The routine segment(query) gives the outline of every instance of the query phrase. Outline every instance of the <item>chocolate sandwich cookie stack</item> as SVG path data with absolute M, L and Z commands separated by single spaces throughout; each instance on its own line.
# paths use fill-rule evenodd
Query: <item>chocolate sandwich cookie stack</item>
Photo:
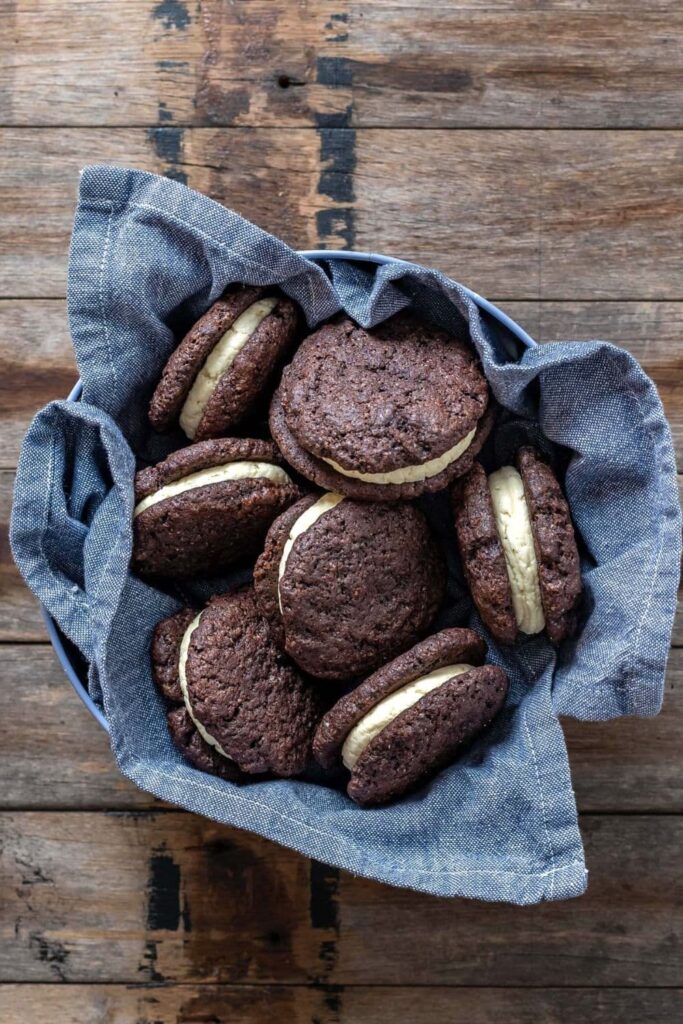
M 312 685 L 303 678 L 292 663 L 281 655 L 255 605 L 252 588 L 213 598 L 202 611 L 184 610 L 158 624 L 152 642 L 153 675 L 161 692 L 173 706 L 168 715 L 169 729 L 176 745 L 191 763 L 201 770 L 236 780 L 245 775 L 269 773 L 285 777 L 301 773 L 310 758 L 313 733 L 320 715 L 319 700 Z
M 195 768 L 231 781 L 301 774 L 314 754 L 322 770 L 346 768 L 348 796 L 362 807 L 383 804 L 409 793 L 459 756 L 466 744 L 487 729 L 504 704 L 509 684 L 503 668 L 485 663 L 486 641 L 470 629 L 449 629 L 430 635 L 446 591 L 445 557 L 414 497 L 450 488 L 457 542 L 473 601 L 493 637 L 506 645 L 543 630 L 558 644 L 575 630 L 581 586 L 578 552 L 568 505 L 550 468 L 533 449 L 520 449 L 515 464 L 487 474 L 476 460 L 491 430 L 496 409 L 476 353 L 464 342 L 405 311 L 368 330 L 341 315 L 295 344 L 304 319 L 293 302 L 276 291 L 233 284 L 181 341 L 169 359 L 150 401 L 149 420 L 160 431 L 178 423 L 193 443 L 137 474 L 132 568 L 148 578 L 186 578 L 214 576 L 249 558 L 254 566 L 254 586 L 214 597 L 203 609 L 184 609 L 157 625 L 151 649 L 154 680 L 169 706 L 168 727 L 177 749 Z M 264 400 L 270 400 L 270 439 L 248 440 L 222 436 L 240 425 Z

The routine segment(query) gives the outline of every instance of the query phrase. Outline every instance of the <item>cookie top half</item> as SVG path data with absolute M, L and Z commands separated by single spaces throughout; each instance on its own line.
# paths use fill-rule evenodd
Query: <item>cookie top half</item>
M 216 437 L 227 432 L 247 416 L 272 381 L 275 371 L 289 352 L 296 335 L 299 318 L 298 308 L 292 300 L 271 289 L 242 285 L 232 285 L 193 326 L 169 357 L 150 402 L 148 415 L 151 425 L 159 431 L 167 430 L 178 421 L 187 437 L 196 441 Z
M 533 635 L 545 630 L 553 643 L 559 643 L 575 631 L 582 588 L 579 555 L 568 503 L 554 474 L 535 449 L 523 446 L 517 453 L 515 466 L 505 466 L 488 476 L 480 465 L 475 464 L 465 478 L 454 485 L 452 496 L 456 532 L 464 569 L 473 599 L 483 620 L 495 638 L 505 644 L 512 644 L 520 633 Z
M 221 572 L 258 549 L 270 524 L 280 513 L 300 497 L 302 492 L 283 466 L 281 457 L 272 443 L 258 440 L 221 438 L 197 443 L 174 452 L 162 462 L 139 472 L 135 480 L 133 568 L 142 575 L 158 575 L 176 578 Z
M 285 777 L 299 774 L 309 761 L 313 731 L 320 716 L 318 700 L 312 687 L 273 643 L 267 625 L 258 612 L 251 587 L 213 598 L 204 610 L 195 615 L 184 629 L 178 651 L 178 680 L 185 707 L 201 738 L 223 757 L 232 761 L 247 774 L 270 772 Z M 176 615 L 173 626 L 166 630 L 169 642 L 184 624 Z M 164 679 L 168 692 L 168 671 L 155 669 L 156 680 Z M 153 658 L 160 650 L 153 647 Z
M 453 336 L 404 312 L 367 331 L 347 318 L 328 323 L 303 341 L 285 372 L 271 404 L 270 431 L 288 460 L 303 474 L 321 486 L 361 500 L 396 500 L 439 489 L 468 468 L 490 429 L 489 389 L 473 350 Z
M 305 671 L 324 679 L 348 679 L 367 672 L 412 644 L 426 632 L 442 600 L 445 587 L 445 569 L 441 554 L 422 513 L 410 504 L 360 503 L 334 492 L 303 498 L 279 517 L 269 531 L 264 549 L 255 567 L 254 580 L 259 605 L 284 649 Z
M 341 760 L 350 773 L 348 795 L 362 806 L 384 803 L 403 794 L 451 760 L 460 746 L 487 726 L 503 705 L 508 686 L 506 674 L 496 666 L 483 664 L 486 648 L 484 642 L 470 629 L 449 629 L 434 635 L 386 665 L 344 697 L 322 718 L 314 739 L 314 753 L 321 766 L 330 767 Z

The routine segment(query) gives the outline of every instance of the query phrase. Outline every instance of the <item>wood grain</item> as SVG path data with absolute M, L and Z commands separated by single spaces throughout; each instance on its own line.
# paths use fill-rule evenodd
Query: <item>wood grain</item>
M 422 1 L 311 0 L 295 4 L 282 0 L 205 0 L 200 4 L 125 0 L 71 5 L 69 20 L 57 0 L 5 0 L 1 7 L 15 41 L 0 75 L 0 123 L 16 125 L 136 125 L 143 124 L 295 126 L 337 123 L 355 126 L 484 127 L 668 127 L 681 125 L 680 90 L 683 14 L 674 2 L 638 4 L 633 0 L 604 0 L 599 4 L 519 2 L 494 3 L 474 0 L 455 5 Z
M 386 1024 L 387 1019 L 422 1024 L 521 1024 L 614 1024 L 625 1020 L 646 1024 L 671 1024 L 683 1013 L 683 994 L 680 989 L 578 989 L 444 988 L 312 986 L 194 985 L 16 985 L 8 984 L 2 987 L 5 1024 L 54 1024 L 56 1019 L 61 1024 L 164 1024 L 237 1024 L 270 1024 L 278 1019 L 291 1024 L 338 1024 L 343 1021 L 371 1024 Z
M 591 878 L 589 892 L 578 900 L 526 908 L 438 899 L 369 882 L 307 861 L 298 855 L 191 815 L 142 811 L 110 814 L 6 812 L 0 816 L 4 910 L 0 934 L 0 978 L 5 981 L 133 982 L 166 981 L 404 985 L 408 976 L 413 985 L 682 987 L 683 969 L 679 952 L 683 931 L 683 891 L 679 866 L 683 821 L 677 816 L 587 817 L 582 823 Z
M 91 809 L 136 808 L 153 805 L 153 799 L 133 787 L 118 774 L 106 735 L 75 695 L 50 646 L 23 644 L 3 646 L 3 675 L 8 683 L 0 688 L 0 809 L 86 808 Z M 683 648 L 672 651 L 667 674 L 664 709 L 656 719 L 624 718 L 607 723 L 590 723 L 564 719 L 573 781 L 580 811 L 683 813 L 683 787 L 679 754 L 683 740 Z M 50 786 L 43 784 L 49 772 Z
M 678 245 L 683 224 L 680 172 L 683 131 L 649 131 L 646 147 L 639 132 L 427 130 L 161 129 L 4 129 L 0 134 L 5 166 L 0 193 L 0 296 L 61 297 L 65 291 L 66 258 L 79 167 L 94 162 L 130 165 L 168 174 L 237 209 L 297 247 L 341 246 L 382 251 L 436 266 L 489 297 L 507 299 L 646 300 L 683 298 Z

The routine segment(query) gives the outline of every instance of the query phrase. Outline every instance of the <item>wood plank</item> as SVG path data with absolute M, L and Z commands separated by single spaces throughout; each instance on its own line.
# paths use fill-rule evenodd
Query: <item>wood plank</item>
M 10 549 L 8 535 L 14 476 L 14 472 L 0 471 L 0 641 L 41 641 L 47 639 L 47 633 L 40 613 L 39 604 L 26 587 L 13 561 Z
M 503 308 L 539 341 L 605 339 L 623 346 L 637 358 L 657 385 L 672 427 L 680 467 L 683 468 L 683 347 L 683 302 L 584 302 L 526 302 L 502 301 Z M 0 300 L 0 468 L 15 468 L 22 439 L 35 411 L 52 400 L 65 397 L 75 381 L 77 373 L 68 329 L 66 307 L 63 300 Z M 0 502 L 3 493 L 0 476 Z
M 604 0 L 598 5 L 561 2 L 471 0 L 456 5 L 422 0 L 312 0 L 297 5 L 281 0 L 204 0 L 200 7 L 189 3 L 124 0 L 71 5 L 68 21 L 58 0 L 5 0 L 1 8 L 15 42 L 0 73 L 0 124 L 135 126 L 142 124 L 297 126 L 335 123 L 355 126 L 466 127 L 569 127 L 680 126 L 683 20 L 680 4 L 665 0 L 643 6 L 632 0 Z
M 683 819 L 675 816 L 588 817 L 582 822 L 591 877 L 589 892 L 579 900 L 527 908 L 438 899 L 380 885 L 314 864 L 297 855 L 194 816 L 148 812 L 114 814 L 25 812 L 1 814 L 3 918 L 1 925 L 0 979 L 7 981 L 119 982 L 172 981 L 402 985 L 408 976 L 414 985 L 681 987 L 683 968 L 679 953 L 683 929 L 682 879 L 679 867 L 683 841 Z
M 126 782 L 118 773 L 104 732 L 77 698 L 49 646 L 24 644 L 3 646 L 3 674 L 8 683 L 0 691 L 0 809 L 44 809 L 70 807 L 96 809 L 136 808 L 153 805 L 154 800 Z M 683 737 L 683 648 L 672 651 L 667 671 L 664 709 L 656 719 L 624 718 L 607 723 L 592 723 L 563 720 L 579 809 L 592 812 L 650 812 L 683 813 L 683 787 L 679 754 Z
M 636 1021 L 640 1024 L 661 1024 L 678 1020 L 683 1012 L 683 992 L 679 989 L 541 989 L 481 988 L 341 987 L 194 985 L 116 985 L 10 984 L 0 987 L 5 1024 L 55 1024 L 129 1024 L 133 1021 L 169 1024 L 209 1021 L 213 1024 L 269 1024 L 278 1019 L 293 1024 L 337 1024 L 342 1021 L 384 1024 L 389 1019 L 424 1024 L 499 1024 L 560 1024 L 569 1020 L 574 1024 L 621 1024 L 626 1021 Z
M 2 657 L 4 685 L 0 686 L 0 806 L 7 807 L 132 808 L 153 806 L 158 802 L 130 783 L 118 772 L 106 733 L 91 716 L 70 685 L 51 647 L 23 644 L 2 646 Z
M 683 132 L 667 131 L 636 132 L 363 130 L 199 129 L 162 128 L 147 132 L 141 129 L 5 129 L 0 134 L 6 167 L 0 194 L 0 275 L 3 296 L 60 297 L 65 293 L 66 258 L 78 168 L 95 161 L 138 166 L 174 176 L 239 210 L 297 247 L 342 246 L 378 250 L 437 266 L 487 296 L 520 299 L 683 299 L 679 246 L 683 220 L 679 156 Z
M 11 301 L 0 301 L 0 468 L 16 468 L 22 439 L 36 411 L 50 401 L 66 397 L 78 378 L 78 373 L 68 328 L 65 300 Z M 3 485 L 0 481 L 0 495 L 4 505 Z

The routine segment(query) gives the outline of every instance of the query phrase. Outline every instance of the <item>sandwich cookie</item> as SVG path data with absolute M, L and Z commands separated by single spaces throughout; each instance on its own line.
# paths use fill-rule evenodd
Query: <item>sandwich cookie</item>
M 506 465 L 487 477 L 483 468 L 476 463 L 466 477 L 453 488 L 452 496 L 457 538 L 465 573 L 473 600 L 484 622 L 497 640 L 506 644 L 514 643 L 520 633 L 535 634 L 545 631 L 552 642 L 559 643 L 575 630 L 582 587 L 579 556 L 568 504 L 552 471 L 532 447 L 524 447 L 517 452 L 516 467 Z
M 303 771 L 310 757 L 312 736 L 320 716 L 318 700 L 312 687 L 272 642 L 266 622 L 258 613 L 252 588 L 213 598 L 204 610 L 194 614 L 182 632 L 180 614 L 158 625 L 152 648 L 153 661 L 162 652 L 161 660 L 154 664 L 155 679 L 164 679 L 166 692 L 170 692 L 171 639 L 181 636 L 177 648 L 177 681 L 185 710 L 203 743 L 193 738 L 188 720 L 177 714 L 169 724 L 178 745 L 193 752 L 194 761 L 209 754 L 203 744 L 211 748 L 210 757 L 225 759 L 247 774 L 273 773 L 287 778 Z M 156 641 L 164 635 L 166 648 Z
M 132 566 L 140 575 L 159 575 L 175 578 L 218 573 L 258 550 L 269 526 L 280 513 L 300 497 L 302 492 L 283 467 L 281 458 L 271 442 L 243 439 L 213 439 L 178 450 L 157 465 L 140 471 L 135 478 L 134 536 Z
M 303 670 L 321 679 L 347 679 L 369 671 L 411 645 L 427 631 L 445 592 L 445 567 L 422 512 L 408 504 L 362 503 L 333 492 L 318 496 L 308 496 L 291 507 L 273 523 L 253 575 L 259 608 L 270 623 L 275 639 Z
M 162 695 L 172 706 L 167 715 L 168 729 L 175 746 L 187 761 L 200 770 L 233 781 L 238 781 L 244 777 L 234 762 L 223 757 L 201 737 L 185 706 L 179 678 L 179 661 L 180 647 L 185 631 L 196 616 L 196 611 L 186 608 L 159 623 L 154 630 L 151 647 L 153 680 Z
M 287 355 L 295 338 L 299 319 L 298 308 L 292 300 L 270 289 L 234 284 L 224 294 L 190 330 L 170 356 L 150 402 L 149 421 L 159 432 L 168 429 L 178 420 L 186 436 L 192 440 L 202 440 L 224 434 L 245 418 L 270 382 L 277 367 Z
M 397 798 L 453 760 L 460 746 L 485 728 L 502 707 L 508 688 L 507 676 L 500 667 L 483 664 L 487 645 L 472 630 L 458 628 L 445 630 L 428 638 L 380 669 L 339 701 L 322 719 L 315 734 L 313 749 L 317 761 L 327 769 L 341 761 L 350 773 L 347 794 L 362 807 L 381 804 Z
M 283 375 L 270 407 L 270 432 L 288 461 L 302 474 L 321 487 L 359 500 L 394 501 L 441 489 L 468 470 L 490 431 L 492 418 L 488 386 L 473 351 L 461 341 L 407 313 L 400 313 L 371 330 L 364 330 L 348 318 L 325 325 L 304 340 Z

